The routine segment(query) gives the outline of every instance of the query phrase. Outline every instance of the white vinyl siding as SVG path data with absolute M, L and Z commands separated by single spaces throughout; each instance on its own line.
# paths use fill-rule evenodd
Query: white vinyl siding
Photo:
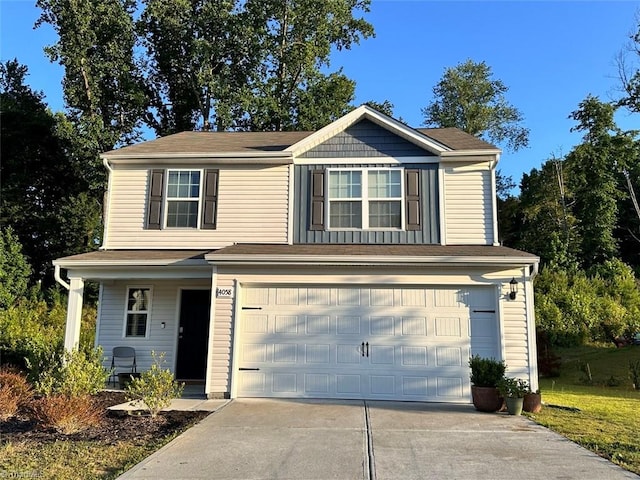
M 203 288 L 209 288 L 211 284 L 210 280 L 178 280 L 145 282 L 144 286 L 151 289 L 150 309 L 147 321 L 147 337 L 124 337 L 124 326 L 125 318 L 123 314 L 127 301 L 127 295 L 128 287 L 142 283 L 131 280 L 101 283 L 101 293 L 100 318 L 98 323 L 96 335 L 96 344 L 102 346 L 104 355 L 106 368 L 110 365 L 113 347 L 120 346 L 130 346 L 135 348 L 136 352 L 138 371 L 143 371 L 149 369 L 151 365 L 151 350 L 157 353 L 164 352 L 167 367 L 173 370 L 175 365 L 175 351 L 177 338 L 179 291 L 180 287 Z M 166 324 L 162 329 L 162 322 Z
M 491 172 L 488 167 L 466 166 L 462 167 L 444 167 L 444 203 L 443 207 L 445 220 L 445 241 L 447 245 L 492 245 L 494 237 L 493 226 L 493 203 L 491 183 Z
M 218 248 L 238 242 L 287 243 L 288 209 L 289 205 L 288 166 L 221 166 L 219 170 L 217 225 L 215 230 L 165 228 L 161 230 L 148 230 L 144 228 L 147 211 L 147 196 L 149 175 L 147 168 L 115 167 L 111 175 L 111 186 L 107 233 L 104 243 L 104 248 L 115 249 L 187 248 L 194 249 Z M 181 168 L 192 169 L 187 166 Z

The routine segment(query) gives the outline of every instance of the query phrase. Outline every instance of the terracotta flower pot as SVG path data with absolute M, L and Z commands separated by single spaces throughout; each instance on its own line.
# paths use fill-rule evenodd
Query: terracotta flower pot
M 524 396 L 524 402 L 523 409 L 525 412 L 536 413 L 540 412 L 542 408 L 541 397 L 541 393 L 531 393 Z
M 498 389 L 494 387 L 479 387 L 472 385 L 471 387 L 473 403 L 477 411 L 488 412 L 497 412 L 502 408 L 504 400 L 500 395 Z

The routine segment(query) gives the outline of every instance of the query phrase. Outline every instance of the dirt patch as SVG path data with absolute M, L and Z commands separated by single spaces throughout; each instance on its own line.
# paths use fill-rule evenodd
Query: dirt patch
M 26 415 L 21 415 L 11 418 L 4 422 L 0 422 L 0 439 L 1 443 L 29 441 L 42 444 L 68 440 L 75 441 L 93 441 L 108 444 L 114 444 L 120 441 L 132 441 L 136 443 L 144 443 L 152 439 L 166 436 L 183 429 L 205 418 L 210 412 L 179 411 L 161 412 L 156 420 L 147 416 L 131 415 L 121 412 L 107 411 L 108 407 L 126 402 L 124 392 L 101 392 L 94 397 L 96 401 L 104 411 L 104 416 L 100 425 L 72 435 L 66 435 L 59 433 L 52 429 L 43 429 Z

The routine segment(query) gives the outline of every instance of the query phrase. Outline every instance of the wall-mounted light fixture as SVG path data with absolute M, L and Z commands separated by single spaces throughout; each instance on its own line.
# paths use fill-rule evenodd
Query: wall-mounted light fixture
M 166 325 L 166 322 L 162 321 L 164 322 L 160 322 L 162 323 L 160 324 L 162 329 L 165 329 Z
M 509 283 L 510 288 L 509 297 L 510 300 L 515 300 L 517 294 L 518 288 L 518 283 L 515 278 L 514 276 Z

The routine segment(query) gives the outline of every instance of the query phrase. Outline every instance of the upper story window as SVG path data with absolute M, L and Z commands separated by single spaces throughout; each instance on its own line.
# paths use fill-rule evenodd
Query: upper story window
M 166 227 L 184 227 L 197 228 L 199 215 L 200 203 L 200 186 L 201 172 L 197 170 L 191 170 L 187 171 L 179 170 L 168 170 L 168 177 L 167 188 Z
M 162 169 L 154 169 L 149 171 L 147 214 L 145 228 L 158 230 L 168 228 L 216 229 L 217 222 L 218 188 L 219 171 L 215 169 L 196 170 Z
M 329 170 L 328 181 L 328 217 L 330 229 L 403 229 L 403 180 L 402 169 L 365 169 Z

